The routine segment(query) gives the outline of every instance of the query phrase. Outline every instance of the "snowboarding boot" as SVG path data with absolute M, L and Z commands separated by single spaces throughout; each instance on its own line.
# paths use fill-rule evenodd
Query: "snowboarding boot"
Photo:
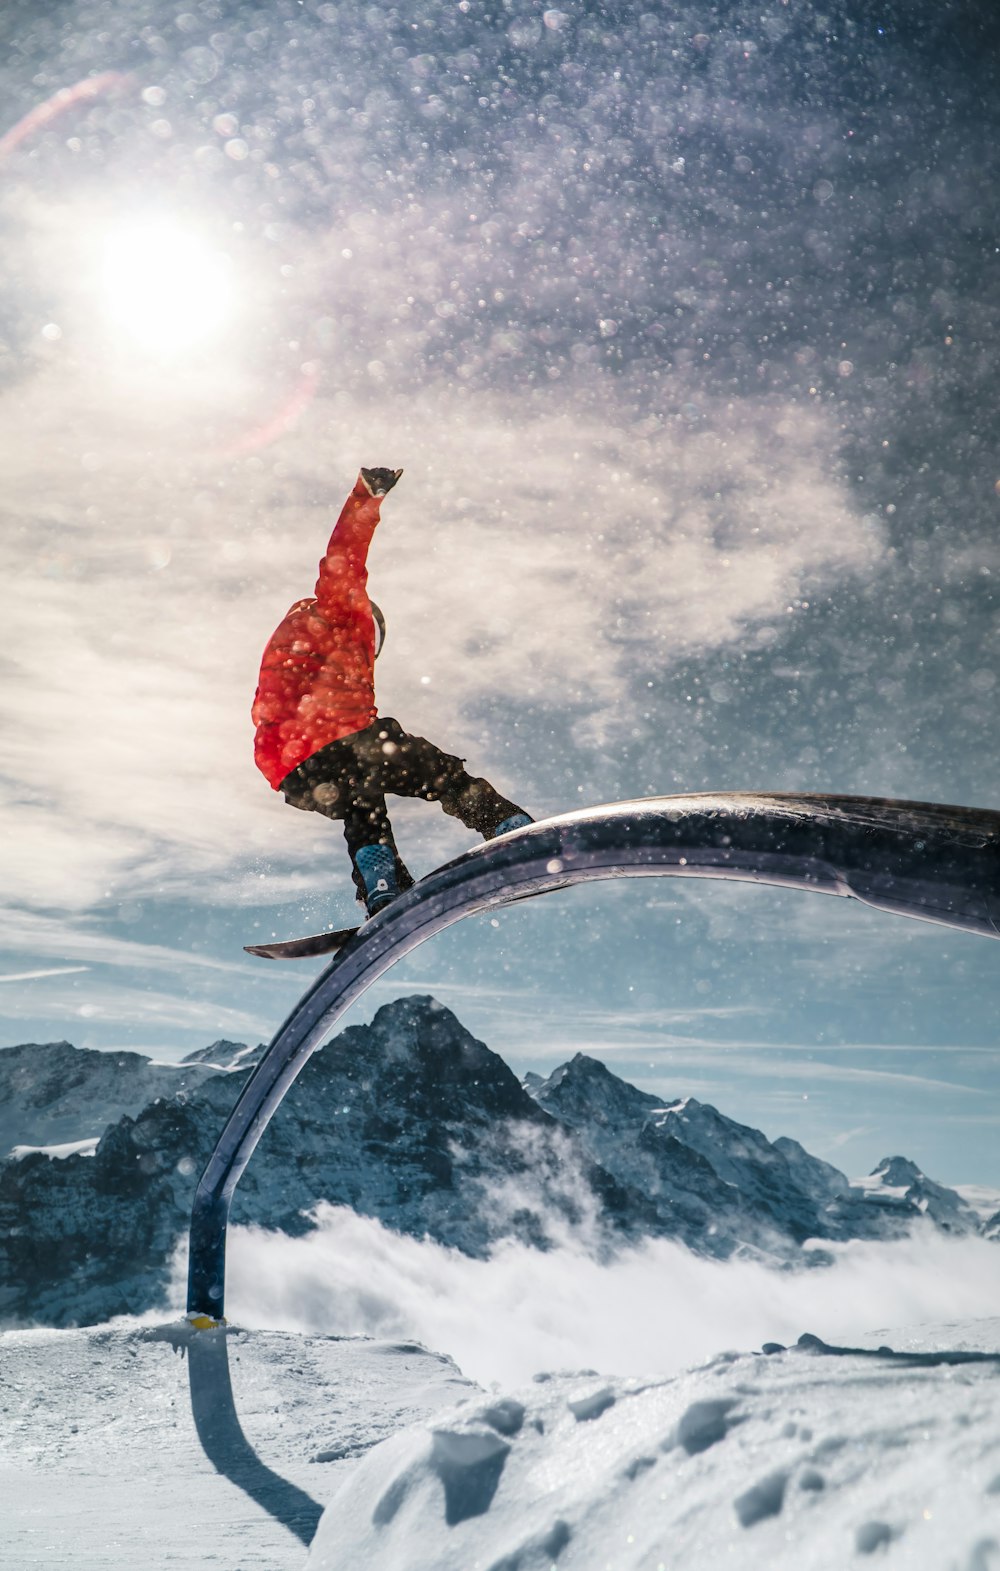
M 385 468 L 366 468 L 362 467 L 360 471 L 361 478 L 370 495 L 374 497 L 384 496 L 392 489 L 403 473 L 402 469 L 396 470 Z
M 520 811 L 503 820 L 492 832 L 488 838 L 492 839 L 532 824 L 534 821 L 526 812 Z
M 379 844 L 360 847 L 354 857 L 354 864 L 364 890 L 364 900 L 368 917 L 373 917 L 402 893 L 397 875 L 396 857 L 391 847 Z

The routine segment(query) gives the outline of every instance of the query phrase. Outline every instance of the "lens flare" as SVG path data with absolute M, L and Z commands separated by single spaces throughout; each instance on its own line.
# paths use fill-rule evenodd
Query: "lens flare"
M 235 305 L 230 260 L 196 233 L 166 218 L 154 218 L 123 227 L 109 234 L 105 240 L 102 274 L 106 311 L 111 323 L 137 348 L 159 356 L 174 356 L 209 343 L 230 323 Z

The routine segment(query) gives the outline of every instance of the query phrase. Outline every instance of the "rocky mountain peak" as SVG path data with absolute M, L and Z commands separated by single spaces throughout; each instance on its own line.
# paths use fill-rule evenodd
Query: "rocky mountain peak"
M 200 1064 L 216 1070 L 247 1069 L 257 1063 L 266 1049 L 264 1043 L 251 1047 L 244 1043 L 221 1039 L 206 1047 L 192 1052 L 181 1060 L 181 1064 Z
M 602 1121 L 641 1120 L 661 1106 L 660 1099 L 651 1096 L 618 1077 L 600 1061 L 584 1053 L 577 1053 L 573 1058 L 553 1071 L 546 1080 L 532 1079 L 530 1093 L 541 1106 L 554 1115 L 572 1123 L 596 1118 Z
M 961 1235 L 980 1231 L 979 1215 L 959 1192 L 929 1179 L 911 1160 L 899 1155 L 882 1159 L 867 1179 L 861 1181 L 867 1201 L 877 1204 L 905 1205 L 916 1214 L 932 1222 L 943 1231 Z
M 881 1179 L 884 1184 L 894 1187 L 906 1188 L 922 1180 L 924 1176 L 920 1169 L 908 1158 L 897 1156 L 883 1158 L 872 1171 L 871 1177 Z
M 122 1050 L 106 1051 L 78 1048 L 65 1041 L 46 1043 L 27 1043 L 0 1049 L 0 1160 L 16 1145 L 48 1146 L 100 1137 L 111 1122 L 126 1114 L 134 1116 L 157 1097 L 173 1098 L 202 1084 L 214 1071 L 203 1063 L 171 1064 L 155 1062 L 140 1053 Z
M 516 1118 L 536 1122 L 545 1117 L 502 1058 L 469 1033 L 450 1009 L 428 995 L 416 995 L 381 1006 L 369 1027 L 350 1027 L 313 1058 L 317 1070 L 326 1066 L 362 1083 L 363 1090 L 376 1086 L 380 1097 L 393 1103 L 405 1098 L 414 1119 L 430 1118 L 460 1121 L 464 1116 Z

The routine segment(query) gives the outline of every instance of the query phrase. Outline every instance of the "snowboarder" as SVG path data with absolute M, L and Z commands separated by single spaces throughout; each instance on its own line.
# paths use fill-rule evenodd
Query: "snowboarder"
M 395 719 L 377 714 L 374 691 L 376 624 L 384 637 L 384 621 L 367 594 L 367 556 L 384 497 L 399 480 L 402 470 L 363 468 L 333 530 L 312 597 L 295 603 L 275 632 L 264 653 L 252 714 L 256 728 L 255 763 L 291 806 L 342 821 L 359 897 L 371 917 L 414 883 L 397 850 L 385 802 L 386 793 L 440 802 L 443 810 L 489 839 L 534 821 L 517 804 L 501 796 L 485 779 L 469 776 L 461 758 L 446 754 L 424 738 L 408 734 Z

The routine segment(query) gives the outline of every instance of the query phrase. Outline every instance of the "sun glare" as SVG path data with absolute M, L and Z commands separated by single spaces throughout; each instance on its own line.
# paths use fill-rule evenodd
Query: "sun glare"
M 117 229 L 106 237 L 103 260 L 103 287 L 108 315 L 120 331 L 141 349 L 161 356 L 182 353 L 210 342 L 230 322 L 235 304 L 229 259 L 194 232 L 168 219 L 150 219 Z

